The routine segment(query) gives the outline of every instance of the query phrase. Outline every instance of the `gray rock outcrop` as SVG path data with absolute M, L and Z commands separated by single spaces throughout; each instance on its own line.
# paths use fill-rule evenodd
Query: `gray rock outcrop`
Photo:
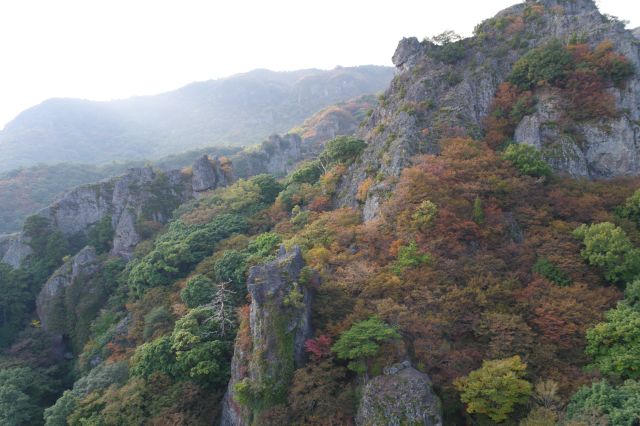
M 124 175 L 94 184 L 81 186 L 64 194 L 49 207 L 39 212 L 39 216 L 49 219 L 54 229 L 61 231 L 66 237 L 86 236 L 91 227 L 106 217 L 110 217 L 114 235 L 112 254 L 128 258 L 132 255 L 134 247 L 140 240 L 135 224 L 139 218 L 165 223 L 173 209 L 190 197 L 192 192 L 186 176 L 180 176 L 178 172 L 160 173 L 149 167 L 131 169 Z
M 405 71 L 411 68 L 416 62 L 419 55 L 422 51 L 423 47 L 415 37 L 408 38 L 404 38 L 400 41 L 396 50 L 392 58 L 392 63 L 401 71 Z
M 632 32 L 624 28 L 624 24 L 601 14 L 593 0 L 577 0 L 569 2 L 558 0 L 526 1 L 509 8 L 479 25 L 473 37 L 443 47 L 428 41 L 419 42 L 416 38 L 402 39 L 393 57 L 397 74 L 379 105 L 356 136 L 366 141 L 368 145 L 359 162 L 351 166 L 341 182 L 336 202 L 342 206 L 358 206 L 357 193 L 360 183 L 370 177 L 385 178 L 388 186 L 373 187 L 363 205 L 365 221 L 375 217 L 385 196 L 412 156 L 421 153 L 439 153 L 438 141 L 444 137 L 467 136 L 482 138 L 484 122 L 498 86 L 507 79 L 515 62 L 530 50 L 558 39 L 566 43 L 576 36 L 594 48 L 607 39 L 611 41 L 615 51 L 624 55 L 640 70 L 640 44 Z M 584 124 L 580 130 L 588 144 L 582 148 L 569 144 L 568 140 L 559 142 L 559 154 L 552 164 L 558 170 L 575 175 L 597 178 L 640 174 L 640 164 L 638 160 L 640 129 L 640 73 L 636 73 L 623 89 L 608 89 L 615 99 L 622 118 Z M 520 130 L 520 134 L 543 133 L 542 139 L 554 137 L 540 117 L 528 117 Z M 535 143 L 529 139 L 522 142 Z
M 361 111 L 355 110 L 351 110 L 346 107 L 338 105 L 322 111 L 305 121 L 301 127 L 295 131 L 302 137 L 302 146 L 303 156 L 307 158 L 314 157 L 321 152 L 326 142 L 340 136 L 348 136 L 352 135 L 356 132 L 361 121 L 356 114 Z M 360 101 L 363 107 L 367 104 L 366 100 L 353 100 L 357 106 Z M 371 101 L 370 106 L 376 103 Z
M 6 234 L 0 235 L 0 262 L 5 263 L 14 268 L 19 267 L 23 260 L 32 253 L 31 247 L 24 240 L 22 233 L 15 233 L 11 234 Z
M 90 247 L 85 247 L 72 258 L 67 261 L 51 275 L 42 288 L 36 299 L 36 310 L 43 329 L 54 334 L 64 335 L 66 330 L 66 317 L 64 297 L 66 289 L 73 285 L 79 278 L 88 279 L 99 270 L 99 262 L 94 248 Z
M 175 208 L 204 191 L 228 185 L 229 177 L 223 172 L 218 160 L 203 156 L 193 165 L 191 175 L 178 170 L 162 172 L 149 167 L 129 169 L 125 174 L 93 184 L 80 186 L 59 196 L 50 206 L 36 213 L 50 222 L 52 229 L 59 231 L 68 238 L 86 238 L 90 230 L 103 219 L 110 218 L 114 236 L 111 254 L 128 259 L 132 256 L 134 248 L 141 240 L 137 224 L 142 221 L 166 222 Z M 21 233 L 0 236 L 0 254 L 1 260 L 17 268 L 31 252 Z
M 409 425 L 442 426 L 443 422 L 441 402 L 438 397 L 433 391 L 431 381 L 427 375 L 413 368 L 408 361 L 385 368 L 384 375 L 376 377 L 367 383 L 363 391 L 355 423 L 359 426 L 394 426 Z
M 595 179 L 629 175 L 637 175 L 640 171 L 640 125 L 628 116 L 624 114 L 616 118 L 576 123 L 572 128 L 570 133 L 562 130 L 558 123 L 562 117 L 561 99 L 555 91 L 548 90 L 538 94 L 536 112 L 523 118 L 516 129 L 514 137 L 515 141 L 532 145 L 541 151 L 545 159 L 556 172 L 569 174 L 574 177 L 586 177 Z M 618 106 L 617 110 L 633 111 L 626 100 Z
M 221 168 L 220 163 L 217 158 L 211 159 L 206 155 L 204 155 L 196 160 L 192 167 L 192 180 L 191 184 L 195 196 L 198 196 L 202 192 L 206 191 L 227 185 L 227 180 L 225 175 Z
M 310 144 L 304 146 L 299 135 L 295 134 L 287 134 L 283 136 L 275 134 L 258 146 L 246 149 L 240 153 L 232 157 L 234 173 L 238 178 L 245 178 L 264 173 L 270 174 L 276 176 L 283 176 L 294 170 L 295 166 L 301 161 L 311 157 Z
M 245 397 L 257 402 L 252 406 L 259 406 L 264 409 L 286 398 L 294 370 L 305 363 L 304 342 L 312 336 L 310 319 L 313 291 L 309 286 L 298 283 L 304 263 L 299 246 L 286 253 L 282 247 L 276 260 L 262 265 L 252 267 L 249 273 L 247 285 L 251 298 L 249 320 L 250 338 L 251 344 L 249 348 L 242 345 L 240 335 L 236 343 L 231 369 L 232 375 L 223 405 L 221 424 L 225 426 L 250 425 L 260 413 L 240 404 L 236 396 L 236 384 L 243 383 L 245 390 Z

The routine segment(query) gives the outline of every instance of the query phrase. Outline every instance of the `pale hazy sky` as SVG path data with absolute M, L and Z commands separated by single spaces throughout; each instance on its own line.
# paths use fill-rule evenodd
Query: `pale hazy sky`
M 291 70 L 311 67 L 329 69 L 338 65 L 391 64 L 390 59 L 399 40 L 404 36 L 426 37 L 451 29 L 463 35 L 471 35 L 473 26 L 518 0 L 399 0 L 387 1 L 365 0 L 228 0 L 0 0 L 0 128 L 21 111 L 50 97 L 73 97 L 102 100 L 157 93 L 177 88 L 190 82 L 222 77 L 256 68 Z M 601 11 L 630 21 L 629 28 L 640 26 L 640 0 L 599 0 Z

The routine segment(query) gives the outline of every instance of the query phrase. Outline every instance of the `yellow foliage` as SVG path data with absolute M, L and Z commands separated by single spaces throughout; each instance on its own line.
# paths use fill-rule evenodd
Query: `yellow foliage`
M 308 264 L 313 268 L 318 269 L 322 269 L 327 263 L 331 256 L 329 250 L 323 247 L 314 247 L 307 252 L 305 257 Z
M 361 183 L 358 188 L 356 198 L 359 202 L 363 202 L 366 200 L 369 191 L 374 182 L 374 181 L 370 176 L 363 181 Z
M 321 176 L 319 181 L 323 193 L 329 195 L 333 194 L 335 192 L 338 183 L 346 171 L 346 167 L 342 165 L 336 165 Z

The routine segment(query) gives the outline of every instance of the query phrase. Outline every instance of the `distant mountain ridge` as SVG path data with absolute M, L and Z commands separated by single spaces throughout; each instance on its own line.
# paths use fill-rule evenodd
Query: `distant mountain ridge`
M 21 113 L 0 132 L 0 171 L 42 163 L 74 162 L 95 164 L 142 159 L 152 159 L 193 149 L 218 145 L 249 145 L 257 143 L 274 133 L 283 133 L 297 125 L 322 108 L 363 95 L 375 93 L 386 89 L 394 74 L 393 68 L 380 66 L 361 66 L 357 67 L 340 67 L 327 71 L 313 69 L 287 72 L 276 72 L 260 69 L 222 79 L 193 83 L 174 91 L 161 94 L 107 102 L 98 102 L 76 99 L 50 99 Z
M 190 165 L 199 157 L 206 154 L 212 157 L 225 156 L 230 157 L 233 163 L 234 174 L 235 178 L 244 178 L 261 173 L 269 173 L 281 176 L 294 169 L 298 163 L 319 153 L 325 142 L 339 135 L 353 135 L 367 114 L 378 103 L 374 95 L 367 95 L 326 107 L 308 118 L 300 125 L 281 137 L 275 134 L 263 139 L 262 143 L 247 148 L 216 146 L 196 149 L 150 161 L 152 166 L 164 171 L 181 168 Z M 0 234 L 18 231 L 21 227 L 25 218 L 50 204 L 57 195 L 74 187 L 118 175 L 133 167 L 141 167 L 145 165 L 146 159 L 101 165 L 77 163 L 38 164 L 38 165 L 0 172 Z M 291 145 L 285 148 L 286 141 L 290 141 Z

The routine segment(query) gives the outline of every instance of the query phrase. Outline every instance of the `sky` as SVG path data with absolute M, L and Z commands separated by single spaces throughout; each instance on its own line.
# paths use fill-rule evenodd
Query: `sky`
M 175 89 L 191 82 L 219 78 L 254 69 L 289 70 L 308 68 L 331 69 L 335 67 L 370 64 L 391 65 L 391 57 L 401 37 L 415 36 L 420 39 L 451 29 L 463 35 L 471 35 L 474 26 L 518 0 L 395 0 L 391 1 L 369 0 L 116 0 L 1 0 L 0 5 L 0 128 L 22 111 L 51 97 L 73 97 L 95 100 L 106 100 L 159 93 Z M 640 0 L 599 0 L 600 11 L 630 21 L 629 28 L 640 27 Z

